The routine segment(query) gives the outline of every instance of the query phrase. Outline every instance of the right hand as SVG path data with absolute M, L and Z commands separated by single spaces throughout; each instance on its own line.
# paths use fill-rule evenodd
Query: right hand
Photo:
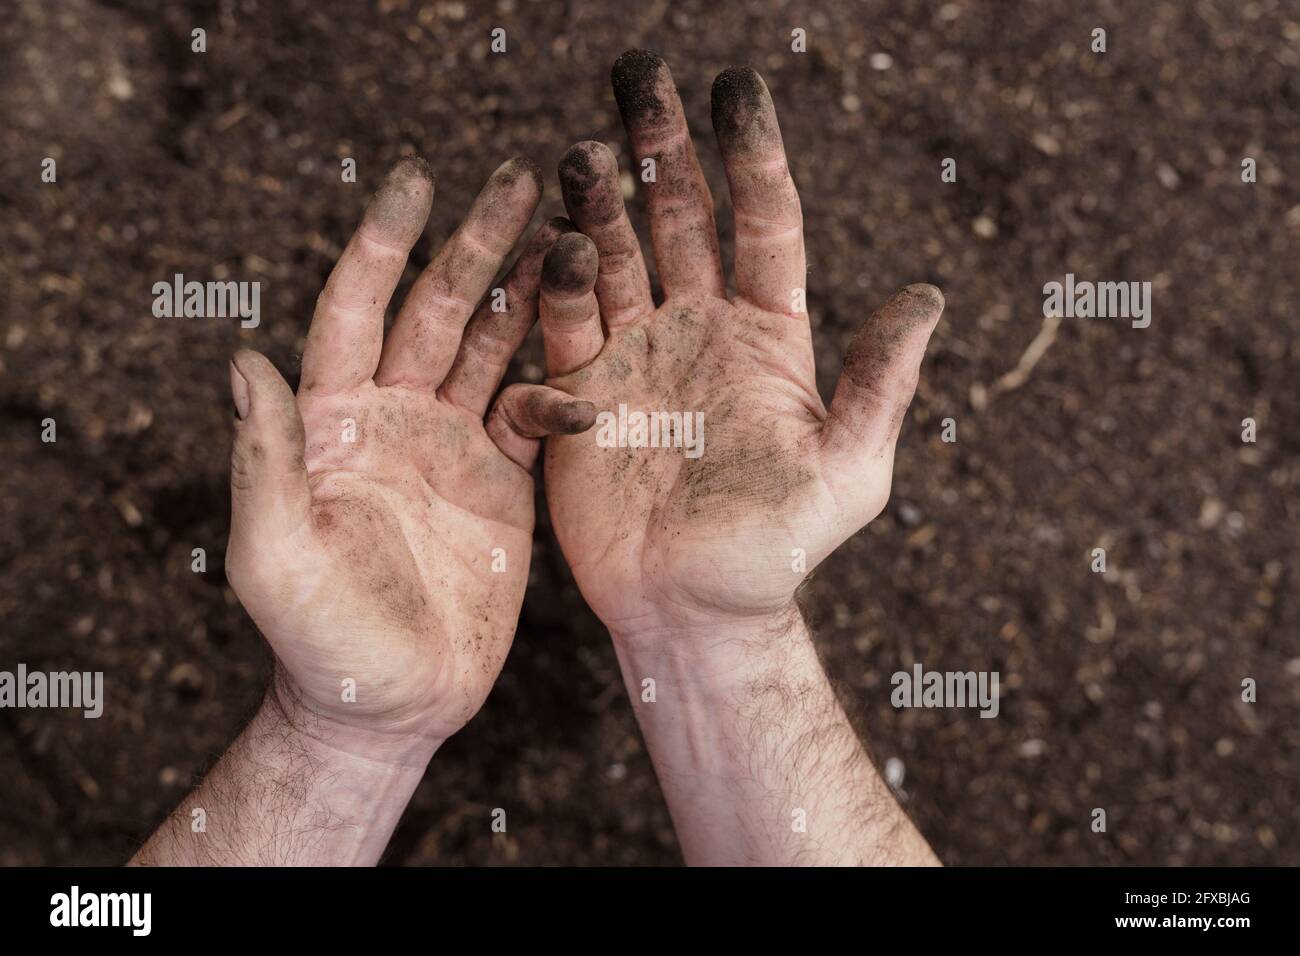
M 566 207 L 584 235 L 562 236 L 545 259 L 540 307 L 550 386 L 594 403 L 598 411 L 703 413 L 704 443 L 702 455 L 689 459 L 682 448 L 598 447 L 602 421 L 589 433 L 547 441 L 545 483 L 555 531 L 583 595 L 617 640 L 635 642 L 659 634 L 763 620 L 788 607 L 804 573 L 792 569 L 801 550 L 810 569 L 881 511 L 889 495 L 895 443 L 915 388 L 925 347 L 944 305 L 933 285 L 906 287 L 868 320 L 852 344 L 829 412 L 817 392 L 809 318 L 799 307 L 806 279 L 800 203 L 788 169 L 773 104 L 761 77 L 751 69 L 727 69 L 713 86 L 713 118 L 736 212 L 736 298 L 727 298 L 709 194 L 669 71 L 657 55 L 631 50 L 615 63 L 613 83 L 638 170 L 653 158 L 657 179 L 645 185 L 652 238 L 665 301 L 655 307 L 637 240 L 624 210 L 615 159 L 600 143 L 581 143 L 571 149 L 560 167 Z

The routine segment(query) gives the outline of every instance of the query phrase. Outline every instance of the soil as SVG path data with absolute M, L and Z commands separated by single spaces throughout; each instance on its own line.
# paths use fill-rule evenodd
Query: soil
M 948 864 L 1300 864 L 1300 627 L 1296 596 L 1300 445 L 1296 300 L 1300 239 L 1300 7 L 1278 2 L 777 4 L 680 1 L 643 4 L 282 1 L 15 0 L 0 23 L 0 317 L 0 669 L 103 670 L 108 701 L 98 721 L 63 711 L 0 710 L 0 864 L 112 864 L 124 860 L 237 732 L 266 685 L 267 653 L 225 582 L 221 559 L 228 527 L 229 357 L 240 345 L 264 351 L 294 380 L 314 299 L 371 192 L 400 154 L 428 156 L 439 185 L 420 263 L 451 231 L 484 180 L 508 156 L 526 155 L 542 167 L 547 192 L 537 222 L 562 212 L 556 164 L 575 141 L 604 141 L 629 168 L 608 70 L 626 48 L 656 49 L 673 67 L 729 248 L 726 189 L 709 123 L 711 81 L 730 64 L 754 65 L 772 90 L 806 218 L 810 301 L 823 395 L 828 399 L 850 337 L 870 311 L 907 283 L 933 282 L 948 300 L 901 443 L 888 510 L 819 569 L 804 595 L 828 667 L 879 761 L 900 761 L 905 805 Z M 483 712 L 439 753 L 388 853 L 391 864 L 675 864 L 681 857 L 606 636 L 579 598 L 542 512 L 531 585 L 515 647 Z M 997 669 L 1004 694 L 996 720 L 969 710 L 895 710 L 889 675 L 918 661 L 933 670 Z M 175 275 L 262 282 L 262 321 L 154 318 L 151 287 Z M 1153 322 L 1069 318 L 1044 325 L 1042 286 L 1071 273 L 1083 280 L 1152 282 Z M 537 381 L 542 352 L 534 334 L 516 374 Z M 491 833 L 492 808 L 508 808 L 509 832 Z M 492 28 L 506 29 L 507 53 L 488 52 Z M 792 29 L 807 30 L 807 53 L 791 52 Z M 357 183 L 340 181 L 345 157 L 356 159 Z M 56 160 L 57 183 L 40 181 L 44 158 Z M 1106 549 L 1107 572 L 1092 573 L 1093 548 Z M 1092 832 L 1093 808 L 1107 810 L 1107 832 Z M 191 52 L 194 28 L 206 29 L 207 52 Z M 41 442 L 44 419 L 56 420 L 58 442 Z M 207 571 L 191 571 L 193 548 L 206 549 Z M 1096 27 L 1108 31 L 1104 55 L 1090 49 Z M 1257 701 L 1242 702 L 1243 679 L 1257 681 Z M 945 158 L 956 159 L 956 183 L 940 178 Z M 1243 159 L 1255 160 L 1257 182 L 1242 182 Z M 1257 441 L 1242 442 L 1244 418 L 1257 422 Z

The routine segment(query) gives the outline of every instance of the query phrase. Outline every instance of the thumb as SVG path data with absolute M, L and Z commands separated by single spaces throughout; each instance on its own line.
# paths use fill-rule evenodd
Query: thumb
M 294 394 L 270 361 L 258 352 L 242 349 L 232 358 L 230 371 L 232 391 L 238 418 L 232 456 L 231 479 L 232 503 L 231 551 L 239 541 L 270 543 L 293 534 L 310 518 L 310 493 L 304 461 L 304 430 Z
M 525 470 L 531 470 L 541 445 L 540 439 L 551 434 L 576 434 L 586 431 L 595 423 L 596 411 L 592 402 L 577 399 L 556 389 L 541 385 L 515 384 L 505 389 L 498 398 L 486 422 L 485 430 L 505 455 Z
M 850 345 L 822 435 L 823 450 L 837 464 L 857 467 L 892 451 L 917 385 L 926 346 L 945 305 L 941 291 L 929 284 L 913 284 L 900 291 L 870 317 Z

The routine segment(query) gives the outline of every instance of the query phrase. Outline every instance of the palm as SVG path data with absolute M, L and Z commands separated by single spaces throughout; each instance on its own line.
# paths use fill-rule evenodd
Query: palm
M 347 393 L 298 399 L 306 432 L 306 465 L 311 489 L 313 521 L 303 529 L 310 539 L 299 551 L 313 563 L 316 573 L 286 575 L 289 601 L 262 607 L 250 601 L 249 611 L 265 630 L 286 631 L 294 620 L 297 636 L 281 655 L 291 659 L 296 651 L 313 660 L 325 686 L 303 688 L 320 700 L 338 699 L 340 673 L 357 681 L 357 699 L 351 715 L 436 708 L 439 721 L 452 728 L 462 725 L 482 704 L 507 653 L 526 580 L 533 514 L 531 477 L 503 455 L 485 432 L 481 420 L 427 392 L 367 385 Z
M 690 615 L 767 611 L 786 601 L 800 580 L 796 548 L 808 554 L 809 567 L 839 543 L 827 518 L 840 510 L 823 478 L 819 442 L 826 413 L 816 389 L 806 325 L 742 302 L 690 298 L 667 303 L 650 317 L 612 335 L 591 365 L 551 383 L 608 411 L 623 403 L 633 410 L 702 412 L 705 446 L 699 458 L 688 458 L 680 448 L 598 448 L 595 431 L 549 442 L 546 475 L 553 521 L 579 584 L 596 613 L 608 623 L 635 620 L 664 605 Z M 863 480 L 887 481 L 887 470 Z

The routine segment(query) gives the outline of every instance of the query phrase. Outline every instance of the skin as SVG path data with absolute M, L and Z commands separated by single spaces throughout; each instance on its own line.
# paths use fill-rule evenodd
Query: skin
M 601 143 L 578 143 L 559 168 L 566 208 L 583 235 L 566 236 L 545 258 L 540 309 L 550 385 L 612 413 L 624 402 L 630 410 L 703 412 L 705 446 L 697 459 L 676 448 L 600 447 L 593 432 L 547 440 L 545 463 L 547 499 L 556 533 L 582 593 L 611 633 L 689 863 L 933 862 L 933 855 L 882 785 L 834 697 L 793 600 L 805 572 L 794 560 L 802 552 L 809 571 L 880 512 L 888 499 L 896 441 L 944 298 L 932 285 L 909 285 L 868 319 L 851 346 L 829 411 L 818 394 L 809 319 L 801 304 L 806 274 L 800 202 L 789 172 L 772 98 L 758 73 L 742 67 L 724 71 L 713 85 L 713 122 L 727 175 L 735 218 L 735 296 L 727 296 L 710 197 L 668 67 L 653 53 L 630 51 L 614 65 L 613 84 L 638 171 L 653 158 L 656 180 L 642 184 L 664 302 L 655 305 L 640 247 L 623 207 L 616 160 Z M 644 700 L 646 678 L 657 684 L 656 701 Z M 805 834 L 791 826 L 798 810 L 808 819 Z
M 527 161 L 512 159 L 492 174 L 464 221 L 415 283 L 385 341 L 384 315 L 412 248 L 423 234 L 433 195 L 433 177 L 422 159 L 397 163 L 371 203 L 317 301 L 296 396 L 265 356 L 241 350 L 231 362 L 231 384 L 238 417 L 232 460 L 232 521 L 226 569 L 232 587 L 276 654 L 276 676 L 261 711 L 206 780 L 139 853 L 136 862 L 374 863 L 435 749 L 477 712 L 496 680 L 513 637 L 527 579 L 534 523 L 531 469 L 544 435 L 588 429 L 595 413 L 589 404 L 542 386 L 513 384 L 484 416 L 512 355 L 535 320 L 542 256 L 573 225 L 556 219 L 537 230 L 504 283 L 507 310 L 475 309 L 532 216 L 542 192 L 538 170 Z M 193 809 L 204 808 L 210 825 L 200 836 L 190 828 Z

